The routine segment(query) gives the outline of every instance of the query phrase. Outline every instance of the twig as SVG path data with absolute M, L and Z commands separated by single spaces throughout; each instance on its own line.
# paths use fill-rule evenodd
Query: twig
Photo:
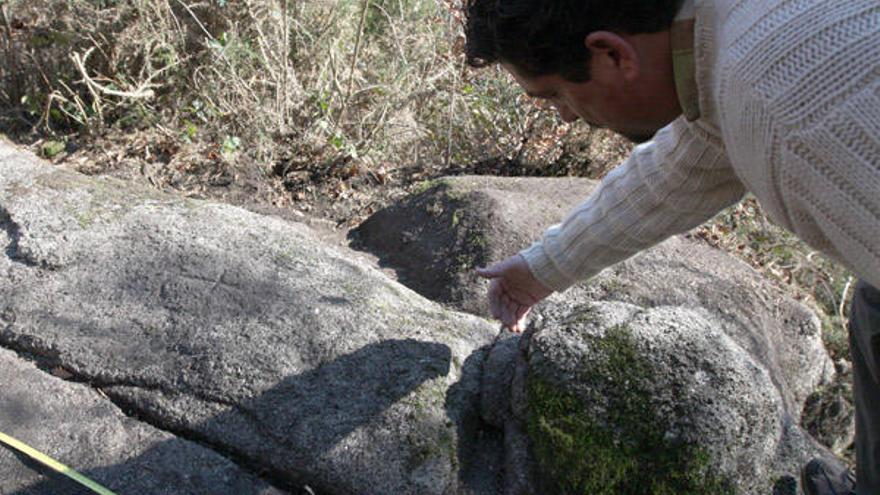
M 459 88 L 461 73 L 460 71 L 456 70 L 454 75 L 452 92 L 451 92 L 449 108 L 447 132 L 447 146 L 445 160 L 445 166 L 449 167 L 451 163 L 453 142 L 453 134 L 455 114 L 456 99 Z M 464 61 L 462 61 L 461 70 L 464 71 Z
M 250 1 L 247 4 L 247 13 L 253 23 L 253 26 L 257 33 L 257 39 L 259 43 L 260 52 L 263 59 L 263 62 L 270 73 L 273 80 L 277 81 L 280 79 L 274 71 L 274 66 L 281 65 L 281 62 L 278 60 L 266 41 L 268 39 L 260 26 L 260 21 L 254 12 L 251 8 Z
M 170 0 L 166 0 L 162 5 L 165 7 L 170 17 L 174 22 L 178 35 L 181 39 L 185 39 L 185 31 L 180 21 L 175 14 L 173 8 L 170 3 Z M 156 9 L 158 14 L 158 9 Z
M 287 111 L 289 103 L 288 97 L 289 95 L 288 89 L 290 68 L 289 60 L 290 48 L 289 9 L 289 0 L 281 0 L 282 4 L 282 23 L 283 35 L 282 39 L 283 47 L 282 60 L 283 64 L 282 69 L 282 83 L 280 88 L 281 96 L 279 103 L 279 131 L 284 132 L 287 122 Z
M 383 106 L 376 122 L 370 128 L 366 135 L 361 137 L 357 146 L 357 148 L 362 149 L 365 154 L 368 151 L 372 148 L 371 144 L 373 140 L 372 139 L 376 132 L 385 124 L 389 109 L 392 105 L 391 102 L 386 102 Z M 362 121 L 361 128 L 365 128 L 367 126 L 365 122 Z M 368 114 L 364 120 L 369 116 Z
M 355 42 L 355 46 L 349 72 L 349 77 L 346 91 L 339 117 L 337 120 L 337 124 L 342 121 L 345 115 L 351 95 L 353 89 L 355 69 L 358 61 L 363 37 L 363 33 L 367 17 L 371 4 L 371 0 L 364 0 Z
M 99 92 L 105 95 L 123 98 L 140 99 L 148 99 L 155 96 L 154 91 L 150 88 L 155 86 L 148 81 L 142 84 L 133 91 L 118 91 L 102 86 L 96 82 L 89 76 L 85 66 L 86 61 L 94 50 L 94 47 L 87 50 L 81 57 L 76 53 L 71 54 L 71 58 L 82 76 L 84 81 L 92 93 L 97 98 L 95 92 Z M 151 80 L 156 74 L 150 77 Z
M 11 73 L 12 87 L 12 93 L 10 97 L 12 105 L 19 105 L 21 97 L 21 92 L 23 85 L 20 80 L 21 74 L 18 64 L 12 33 L 11 23 L 7 14 L 5 2 L 0 1 L 0 15 L 2 18 L 6 36 L 6 56 L 8 63 L 8 67 Z
M 331 73 L 330 81 L 336 93 L 343 94 L 342 86 L 339 80 L 339 71 L 337 68 L 336 52 L 331 50 L 328 58 L 329 62 L 329 66 Z
M 49 104 L 55 100 L 58 100 L 65 103 L 72 103 L 77 106 L 80 114 L 79 116 L 75 115 L 69 111 L 62 105 L 58 106 L 60 111 L 84 127 L 87 127 L 87 113 L 80 99 L 73 90 L 62 81 L 58 81 L 66 90 L 72 94 L 74 98 L 73 102 L 69 99 L 65 97 L 58 91 L 54 91 L 48 96 Z
M 845 307 L 849 290 L 853 281 L 853 276 L 848 277 L 848 278 L 841 295 L 841 299 L 840 304 L 838 310 L 838 314 L 841 318 L 841 319 L 845 320 Z

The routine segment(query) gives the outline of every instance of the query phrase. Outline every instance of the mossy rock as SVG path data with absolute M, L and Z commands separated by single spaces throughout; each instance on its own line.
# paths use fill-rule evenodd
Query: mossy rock
M 558 221 L 570 207 L 587 196 L 597 183 L 586 179 L 504 178 L 483 176 L 460 176 L 423 181 L 414 187 L 411 196 L 376 213 L 351 232 L 354 245 L 377 255 L 383 265 L 395 269 L 400 282 L 426 297 L 478 315 L 489 316 L 484 297 L 487 283 L 475 274 L 475 268 L 490 264 L 523 249 L 540 236 L 546 227 Z
M 43 157 L 51 159 L 58 155 L 64 151 L 66 147 L 65 143 L 57 141 L 47 141 L 41 145 L 40 150 Z
M 735 341 L 719 331 L 719 322 L 707 311 L 680 307 L 645 308 L 620 302 L 575 303 L 559 298 L 549 304 L 541 318 L 532 325 L 526 353 L 527 375 L 522 394 L 526 407 L 517 416 L 526 426 L 542 492 L 566 494 L 736 494 L 771 493 L 777 480 L 795 476 L 802 465 L 822 451 L 792 420 L 770 373 Z
M 591 400 L 598 403 L 603 402 L 607 417 L 599 419 L 586 414 L 577 397 L 558 388 L 539 378 L 532 379 L 528 386 L 529 407 L 528 428 L 540 469 L 555 493 L 592 495 L 647 494 L 735 494 L 730 482 L 711 469 L 707 452 L 698 446 L 667 437 L 665 433 L 671 427 L 650 398 L 651 369 L 647 360 L 641 358 L 628 328 L 623 325 L 610 328 L 603 336 L 590 338 L 590 344 L 600 349 L 601 358 L 590 363 L 582 372 L 581 379 L 593 384 Z

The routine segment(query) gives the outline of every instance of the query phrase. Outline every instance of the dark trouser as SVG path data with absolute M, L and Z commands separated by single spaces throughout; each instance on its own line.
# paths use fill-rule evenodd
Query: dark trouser
M 880 290 L 860 281 L 855 290 L 850 321 L 850 347 L 853 365 L 855 408 L 856 412 L 856 467 L 857 491 L 859 495 L 873 495 L 880 494 Z

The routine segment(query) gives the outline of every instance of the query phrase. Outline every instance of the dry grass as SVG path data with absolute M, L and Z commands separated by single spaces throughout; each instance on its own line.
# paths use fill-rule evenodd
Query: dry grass
M 65 141 L 103 134 L 110 130 L 157 129 L 184 142 L 211 143 L 266 167 L 280 160 L 328 164 L 343 159 L 370 168 L 461 163 L 522 155 L 527 145 L 552 133 L 551 118 L 520 97 L 510 81 L 489 71 L 473 72 L 463 67 L 461 25 L 455 5 L 440 0 L 319 0 L 298 3 L 290 0 L 193 1 L 175 0 L 8 0 L 3 3 L 4 25 L 0 94 L 4 129 L 20 135 L 23 130 Z

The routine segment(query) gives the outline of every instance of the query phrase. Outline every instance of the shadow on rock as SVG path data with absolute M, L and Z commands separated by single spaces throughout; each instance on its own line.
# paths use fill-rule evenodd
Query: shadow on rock
M 446 375 L 449 371 L 451 355 L 448 346 L 407 339 L 384 341 L 369 345 L 308 372 L 286 379 L 260 396 L 237 405 L 205 422 L 176 432 L 206 444 L 220 453 L 294 493 L 308 483 L 318 493 L 350 493 L 347 487 L 331 486 L 315 481 L 316 462 L 351 462 L 344 456 L 371 455 L 368 445 L 359 445 L 360 452 L 348 451 L 347 439 L 359 436 L 355 433 L 379 417 L 391 406 L 426 382 Z M 174 494 L 184 493 L 203 494 L 267 494 L 279 492 L 248 479 L 229 479 L 220 458 L 211 465 L 195 466 L 182 470 L 181 462 L 193 462 L 181 454 L 181 444 L 191 443 L 181 439 L 157 444 L 138 457 L 117 465 L 85 470 L 84 474 L 122 494 L 131 493 Z M 54 474 L 47 480 L 17 491 L 14 495 L 87 494 L 92 492 Z M 266 456 L 286 456 L 284 471 L 259 463 Z M 135 399 L 130 406 L 146 406 Z M 198 487 L 193 491 L 180 491 L 184 487 Z M 295 473 L 297 463 L 303 468 L 299 474 Z M 152 423 L 161 418 L 147 417 Z
M 461 492 L 462 448 L 479 395 L 478 358 L 495 333 L 491 324 L 474 316 L 450 312 L 396 284 L 346 250 L 324 245 L 306 228 L 221 205 L 148 196 L 110 180 L 97 181 L 25 162 L 9 164 L 0 183 L 1 198 L 21 231 L 16 250 L 33 264 L 8 263 L 10 277 L 0 282 L 0 345 L 35 357 L 44 369 L 59 369 L 101 391 L 130 416 L 199 443 L 281 487 L 298 491 L 305 483 L 320 493 L 381 493 L 439 495 Z M 84 467 L 88 474 L 121 493 L 224 493 L 249 493 L 220 480 L 198 482 L 188 491 L 172 479 L 146 486 L 127 482 L 164 465 L 143 460 L 148 457 L 169 458 L 167 471 L 185 477 L 211 473 L 175 455 L 167 442 L 106 456 L 95 456 L 105 438 L 82 438 L 83 454 L 75 456 L 77 440 L 59 437 L 72 465 Z M 42 483 L 20 493 L 55 492 Z M 28 479 L 18 485 L 2 484 L 10 493 L 33 481 Z M 16 188 L 18 183 L 37 184 L 28 188 Z

